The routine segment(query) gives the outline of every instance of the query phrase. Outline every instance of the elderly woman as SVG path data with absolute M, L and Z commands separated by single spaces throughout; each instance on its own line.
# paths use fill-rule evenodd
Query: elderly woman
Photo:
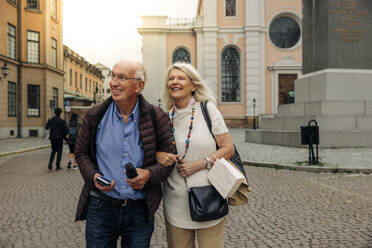
M 164 99 L 169 115 L 173 140 L 178 152 L 176 155 L 162 152 L 157 152 L 157 160 L 164 165 L 168 166 L 178 161 L 177 165 L 163 186 L 164 194 L 164 210 L 168 247 L 194 247 L 194 240 L 196 234 L 199 248 L 214 247 L 223 247 L 223 240 L 226 217 L 206 222 L 193 222 L 190 216 L 187 187 L 203 186 L 210 184 L 207 178 L 207 173 L 217 158 L 230 159 L 234 154 L 234 149 L 232 141 L 222 116 L 215 105 L 215 101 L 211 91 L 194 67 L 189 64 L 177 63 L 168 68 L 164 94 Z M 212 130 L 215 140 L 211 134 L 203 117 L 200 103 L 204 101 L 210 101 L 207 105 L 212 124 Z M 216 151 L 216 141 L 218 146 Z M 185 177 L 187 181 L 187 186 L 185 181 Z

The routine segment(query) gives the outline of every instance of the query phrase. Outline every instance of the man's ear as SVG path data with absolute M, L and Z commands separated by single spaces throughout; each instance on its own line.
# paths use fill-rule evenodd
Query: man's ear
M 140 92 L 144 89 L 145 83 L 145 81 L 144 80 L 140 80 L 142 81 L 138 82 L 138 86 L 136 90 L 137 94 L 142 93 Z

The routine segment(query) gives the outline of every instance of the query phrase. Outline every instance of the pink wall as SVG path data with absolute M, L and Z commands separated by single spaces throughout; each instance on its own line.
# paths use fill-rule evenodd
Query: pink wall
M 225 17 L 225 0 L 218 0 L 217 5 L 217 22 L 218 26 L 244 26 L 245 24 L 245 0 L 236 0 L 237 6 L 237 16 L 233 17 Z
M 191 59 L 191 64 L 195 67 L 197 67 L 196 60 L 196 38 L 194 34 L 193 33 L 187 34 L 171 33 L 167 35 L 167 67 L 171 65 L 172 61 L 172 56 L 175 49 L 179 47 L 183 47 L 187 49 L 190 53 Z
M 268 31 L 269 31 L 270 24 L 275 18 L 278 14 L 283 13 L 291 13 L 299 18 L 300 18 L 299 23 L 301 27 L 302 9 L 302 0 L 265 0 L 265 7 L 266 5 L 265 14 L 265 22 L 267 27 L 266 46 L 266 89 L 265 95 L 266 101 L 266 113 L 272 113 L 272 91 L 271 72 L 267 69 L 268 67 L 282 59 L 283 57 L 290 56 L 295 60 L 301 64 L 302 64 L 302 49 L 301 42 L 293 48 L 289 49 L 280 49 L 275 46 L 270 40 Z

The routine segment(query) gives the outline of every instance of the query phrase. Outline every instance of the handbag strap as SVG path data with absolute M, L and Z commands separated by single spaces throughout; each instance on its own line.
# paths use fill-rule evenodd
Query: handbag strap
M 204 119 L 211 134 L 216 143 L 216 151 L 218 148 L 217 142 L 214 135 L 212 131 L 212 125 L 209 113 L 207 106 L 208 101 L 203 101 L 205 102 L 200 102 L 202 112 Z
M 219 148 L 216 140 L 214 135 L 212 131 L 212 125 L 209 113 L 207 106 L 208 101 L 206 101 L 199 103 L 201 104 L 201 108 L 204 119 L 207 125 L 210 132 L 216 143 L 216 151 Z M 237 166 L 240 171 L 242 172 L 245 177 L 248 183 L 248 179 L 244 170 L 244 168 L 239 168 L 241 167 Z M 234 145 L 234 152 L 237 153 L 237 150 L 235 144 Z

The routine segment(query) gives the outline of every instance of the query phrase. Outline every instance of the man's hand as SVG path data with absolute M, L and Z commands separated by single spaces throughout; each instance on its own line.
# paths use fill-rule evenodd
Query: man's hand
M 99 173 L 96 173 L 94 176 L 94 184 L 97 189 L 104 192 L 108 192 L 112 190 L 113 189 L 115 185 L 115 181 L 114 180 L 112 181 L 110 186 L 108 187 L 103 186 L 98 183 L 96 179 L 100 176 L 103 176 Z
M 126 180 L 130 187 L 131 187 L 136 190 L 143 189 L 143 188 L 145 185 L 150 179 L 150 171 L 145 169 L 137 168 L 136 168 L 138 175 L 137 177 L 131 179 L 127 178 Z

